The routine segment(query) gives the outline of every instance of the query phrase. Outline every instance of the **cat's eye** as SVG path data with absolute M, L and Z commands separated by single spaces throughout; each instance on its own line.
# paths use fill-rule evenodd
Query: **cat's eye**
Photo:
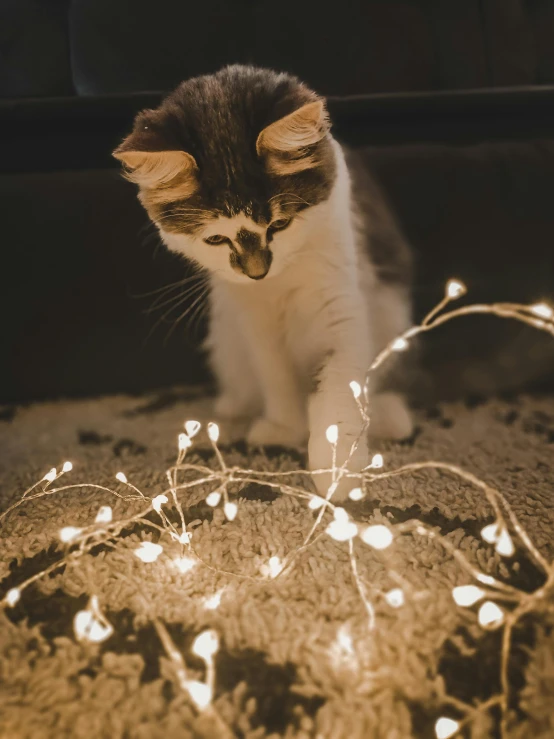
M 289 218 L 280 218 L 272 221 L 269 227 L 272 231 L 282 230 L 288 227 L 293 219 Z
M 228 242 L 228 238 L 222 235 L 217 234 L 211 236 L 204 239 L 205 243 L 212 245 L 217 245 L 222 244 Z

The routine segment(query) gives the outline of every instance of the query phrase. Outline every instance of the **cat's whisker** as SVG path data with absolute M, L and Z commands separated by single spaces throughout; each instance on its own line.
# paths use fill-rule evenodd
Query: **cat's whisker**
M 209 289 L 205 289 L 194 301 L 177 319 L 173 324 L 164 341 L 164 345 L 166 344 L 174 330 L 181 321 L 188 316 L 191 312 L 199 303 L 202 308 L 202 301 L 209 293 Z
M 180 305 L 186 300 L 195 294 L 195 290 L 191 292 L 188 292 L 184 295 L 179 296 L 180 299 L 176 302 L 158 319 L 154 325 L 150 330 L 145 340 L 145 344 L 146 343 L 160 324 L 163 323 L 167 316 L 168 316 Z M 195 287 L 194 285 L 195 289 L 200 289 L 200 287 L 206 287 L 203 285 L 199 285 Z
M 174 282 L 151 291 L 144 293 L 132 295 L 133 298 L 145 298 L 179 288 L 192 281 L 200 279 L 204 276 L 200 274 L 202 273 L 197 273 L 186 277 L 181 280 Z
M 144 312 L 151 313 L 161 309 L 173 303 L 175 304 L 174 307 L 180 304 L 185 299 L 193 295 L 205 286 L 205 282 L 201 282 L 190 286 L 185 291 L 170 297 L 166 300 L 160 303 L 159 301 L 164 297 L 163 295 L 158 297 L 150 307 Z

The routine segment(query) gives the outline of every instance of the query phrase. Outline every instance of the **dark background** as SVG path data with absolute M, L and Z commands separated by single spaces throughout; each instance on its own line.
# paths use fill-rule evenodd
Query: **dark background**
M 413 295 L 418 319 L 441 298 L 445 281 L 454 275 L 468 283 L 470 302 L 501 300 L 536 302 L 554 296 L 554 0 L 362 0 L 328 8 L 317 2 L 251 0 L 190 3 L 174 0 L 0 0 L 0 310 L 1 324 L 0 403 L 26 402 L 34 399 L 113 392 L 137 393 L 169 384 L 205 381 L 207 372 L 197 349 L 202 327 L 193 333 L 180 326 L 165 340 L 177 312 L 151 332 L 160 313 L 145 313 L 154 299 L 136 297 L 173 281 L 186 272 L 186 266 L 163 250 L 137 201 L 133 186 L 122 180 L 110 155 L 141 108 L 154 105 L 181 80 L 233 62 L 255 63 L 296 73 L 328 99 L 336 137 L 358 148 L 378 176 L 416 253 L 417 277 Z M 527 328 L 493 319 L 465 319 L 425 340 L 423 360 L 432 370 L 431 390 L 441 398 L 549 384 L 554 364 L 554 341 Z

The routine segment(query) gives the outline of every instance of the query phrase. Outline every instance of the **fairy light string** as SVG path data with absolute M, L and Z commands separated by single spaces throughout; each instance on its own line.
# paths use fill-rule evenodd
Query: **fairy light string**
M 177 440 L 178 453 L 175 464 L 165 471 L 169 487 L 151 499 L 128 480 L 124 472 L 117 473 L 116 480 L 127 489 L 126 495 L 108 486 L 89 483 L 52 486 L 74 468 L 70 461 L 48 471 L 0 515 L 0 523 L 18 507 L 42 497 L 86 488 L 109 494 L 125 502 L 144 503 L 139 512 L 115 521 L 110 505 L 100 505 L 94 522 L 87 526 L 63 526 L 58 535 L 67 548 L 59 560 L 6 592 L 0 604 L 3 608 L 15 608 L 26 588 L 67 565 L 77 565 L 80 558 L 99 545 L 116 546 L 123 530 L 137 523 L 152 529 L 181 545 L 183 554 L 172 562 L 183 573 L 200 564 L 220 574 L 257 581 L 274 580 L 286 576 L 298 556 L 326 536 L 347 547 L 353 581 L 368 616 L 368 631 L 376 628 L 377 614 L 368 589 L 392 608 L 401 608 L 414 592 L 409 582 L 389 567 L 386 572 L 398 586 L 385 593 L 364 582 L 359 572 L 356 547 L 367 545 L 377 554 L 393 546 L 398 536 L 422 536 L 438 542 L 474 582 L 454 587 L 451 594 L 458 608 L 475 608 L 477 621 L 484 630 L 503 629 L 500 659 L 500 693 L 473 706 L 447 695 L 443 697 L 445 708 L 450 705 L 463 717 L 437 716 L 434 729 L 437 739 L 460 736 L 465 727 L 480 713 L 499 705 L 501 739 L 508 738 L 510 687 L 508 672 L 514 629 L 525 615 L 546 608 L 554 590 L 554 565 L 543 556 L 500 491 L 466 470 L 445 462 L 426 460 L 383 471 L 383 455 L 375 454 L 370 464 L 360 472 L 351 472 L 348 464 L 371 424 L 369 382 L 372 374 L 396 353 L 408 349 L 413 338 L 462 316 L 485 314 L 516 320 L 554 336 L 554 310 L 545 302 L 529 306 L 512 303 L 474 304 L 443 312 L 450 303 L 468 292 L 459 280 L 448 281 L 443 298 L 418 326 L 412 326 L 381 351 L 368 369 L 362 386 L 353 380 L 349 385 L 362 419 L 362 430 L 351 446 L 346 462 L 337 467 L 337 446 L 341 429 L 333 423 L 325 432 L 332 451 L 332 468 L 312 471 L 294 470 L 273 472 L 228 466 L 218 445 L 220 427 L 214 422 L 207 423 L 206 432 L 219 469 L 185 460 L 201 428 L 199 421 L 187 420 Z M 351 500 L 361 501 L 373 482 L 426 470 L 438 470 L 465 481 L 481 492 L 493 510 L 495 521 L 482 529 L 481 536 L 502 557 L 512 557 L 516 550 L 510 531 L 545 576 L 544 583 L 530 594 L 481 571 L 444 535 L 418 519 L 398 523 L 370 524 L 354 520 L 346 510 L 332 501 L 339 484 L 352 479 Z M 229 498 L 229 488 L 238 489 L 250 483 L 262 484 L 281 494 L 304 500 L 308 508 L 318 512 L 301 545 L 282 558 L 273 555 L 256 576 L 230 572 L 204 562 L 193 545 L 193 531 L 188 531 L 183 499 L 202 486 L 210 486 L 205 501 L 212 509 L 222 505 L 225 518 L 232 522 L 240 512 L 237 502 Z M 174 667 L 177 680 L 196 710 L 211 720 L 219 736 L 232 737 L 232 733 L 215 711 L 215 657 L 219 648 L 219 637 L 214 630 L 203 631 L 195 640 L 191 651 L 203 659 L 206 669 L 205 681 L 190 679 L 185 660 L 163 623 L 154 616 L 152 620 L 164 650 Z M 110 637 L 114 630 L 96 594 L 92 593 L 87 607 L 76 614 L 73 626 L 77 640 L 99 643 Z M 163 544 L 144 540 L 132 551 L 144 563 L 154 562 L 165 552 Z M 313 492 L 305 479 L 318 474 L 331 474 L 331 482 L 325 498 Z M 204 599 L 205 609 L 212 610 L 219 606 L 224 589 Z M 177 511 L 179 524 L 174 523 L 165 510 L 171 507 Z M 161 523 L 151 520 L 154 513 Z

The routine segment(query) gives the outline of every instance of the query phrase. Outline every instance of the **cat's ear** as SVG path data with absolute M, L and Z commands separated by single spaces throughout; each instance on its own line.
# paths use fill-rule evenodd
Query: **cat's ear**
M 195 159 L 185 151 L 179 150 L 164 149 L 157 133 L 150 130 L 148 126 L 140 124 L 134 130 L 112 154 L 125 165 L 125 177 L 147 190 L 149 199 L 153 202 L 166 202 L 172 200 L 189 198 L 198 188 L 197 175 L 197 165 Z
M 258 155 L 266 158 L 267 166 L 273 173 L 287 175 L 317 166 L 318 159 L 310 149 L 325 137 L 329 131 L 330 124 L 323 100 L 317 100 L 306 104 L 297 110 L 274 122 L 262 130 L 257 139 L 256 148 Z

